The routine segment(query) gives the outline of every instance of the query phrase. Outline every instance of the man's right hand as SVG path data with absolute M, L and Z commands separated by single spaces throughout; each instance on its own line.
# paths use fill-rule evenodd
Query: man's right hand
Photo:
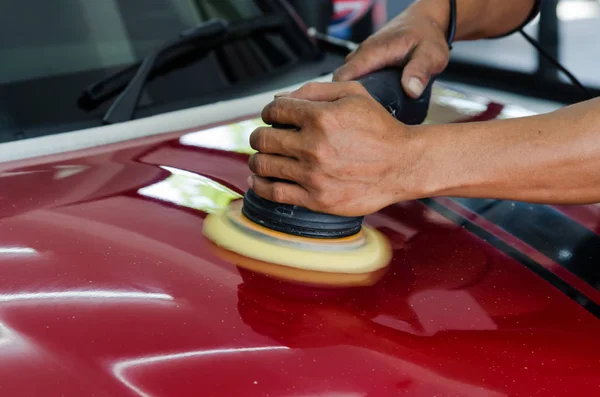
M 450 55 L 446 35 L 448 20 L 441 16 L 449 14 L 448 10 L 436 10 L 437 17 L 423 9 L 420 4 L 416 3 L 362 43 L 357 50 L 347 56 L 345 64 L 334 73 L 334 81 L 350 81 L 386 67 L 404 67 L 402 82 L 405 92 L 412 98 L 419 98 L 432 77 L 442 72 L 448 64 Z M 447 2 L 436 3 L 442 4 Z
M 405 67 L 402 78 L 402 85 L 406 93 L 414 99 L 420 96 L 432 77 L 442 72 L 448 64 L 450 55 L 447 38 L 450 15 L 450 2 L 446 0 L 418 0 L 379 31 L 363 42 L 357 50 L 348 56 L 344 65 L 334 73 L 334 81 L 346 81 L 353 80 L 386 67 Z M 534 0 L 457 0 L 457 16 L 455 41 L 497 37 L 513 31 L 534 16 L 541 3 Z

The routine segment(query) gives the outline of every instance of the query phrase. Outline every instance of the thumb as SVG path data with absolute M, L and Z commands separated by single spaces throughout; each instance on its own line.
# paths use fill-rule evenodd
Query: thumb
M 433 76 L 441 72 L 446 66 L 448 62 L 448 57 L 442 52 L 432 48 L 428 48 L 425 44 L 416 48 L 410 60 L 405 67 L 402 76 L 402 85 L 406 93 L 411 97 L 416 99 L 420 97 Z

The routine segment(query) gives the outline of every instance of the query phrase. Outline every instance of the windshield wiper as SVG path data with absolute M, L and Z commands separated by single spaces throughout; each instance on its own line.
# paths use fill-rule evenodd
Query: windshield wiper
M 146 56 L 143 60 L 98 82 L 93 84 L 84 91 L 83 98 L 89 101 L 97 101 L 117 92 L 126 85 L 122 93 L 117 97 L 103 117 L 103 124 L 112 124 L 131 120 L 138 105 L 139 99 L 151 73 L 154 72 L 159 63 L 159 59 L 162 64 L 171 60 L 193 52 L 203 53 L 204 55 L 213 49 L 228 42 L 243 38 L 255 33 L 277 30 L 283 27 L 287 21 L 285 16 L 275 14 L 229 23 L 223 20 L 215 19 L 205 22 L 191 29 L 181 32 L 179 37 L 164 44 Z

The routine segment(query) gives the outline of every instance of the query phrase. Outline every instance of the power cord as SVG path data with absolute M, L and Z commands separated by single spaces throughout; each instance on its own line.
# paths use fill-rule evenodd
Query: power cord
M 565 67 L 542 47 L 538 41 L 526 33 L 521 26 L 518 30 L 525 39 L 527 41 L 556 68 L 567 76 L 570 81 L 576 86 L 581 89 L 587 97 L 587 99 L 592 99 L 593 96 L 589 90 Z M 452 44 L 455 38 L 457 21 L 457 9 L 456 0 L 449 0 L 450 6 L 449 24 L 447 38 L 447 43 L 451 51 L 452 49 Z
M 587 95 L 588 99 L 592 99 L 594 97 L 589 90 L 570 72 L 557 60 L 553 56 L 543 49 L 539 42 L 529 35 L 522 29 L 519 29 L 519 31 L 524 38 L 541 54 L 551 63 L 559 70 L 565 74 L 570 80 L 573 84 L 577 86 Z
M 452 44 L 454 40 L 456 32 L 457 16 L 457 9 L 456 0 L 450 0 L 450 13 L 447 42 L 450 50 L 452 50 Z

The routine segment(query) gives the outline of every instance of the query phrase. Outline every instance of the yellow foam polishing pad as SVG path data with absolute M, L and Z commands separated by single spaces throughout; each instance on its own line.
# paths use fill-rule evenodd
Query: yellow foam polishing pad
M 208 215 L 204 221 L 203 232 L 206 237 L 219 247 L 256 260 L 303 270 L 333 273 L 358 274 L 375 272 L 386 267 L 390 263 L 392 252 L 391 247 L 385 236 L 376 230 L 366 225 L 354 236 L 336 239 L 321 239 L 300 237 L 274 231 L 252 222 L 241 213 L 242 200 L 236 200 L 227 207 L 216 213 Z
M 341 288 L 354 287 L 367 287 L 376 284 L 387 272 L 389 268 L 385 267 L 371 272 L 363 273 L 348 273 L 328 272 L 308 270 L 265 262 L 243 256 L 220 247 L 209 241 L 209 248 L 212 253 L 224 260 L 254 273 L 258 273 L 277 280 L 281 280 L 291 282 L 295 284 L 300 284 L 312 286 L 322 286 L 330 288 L 343 287 Z

